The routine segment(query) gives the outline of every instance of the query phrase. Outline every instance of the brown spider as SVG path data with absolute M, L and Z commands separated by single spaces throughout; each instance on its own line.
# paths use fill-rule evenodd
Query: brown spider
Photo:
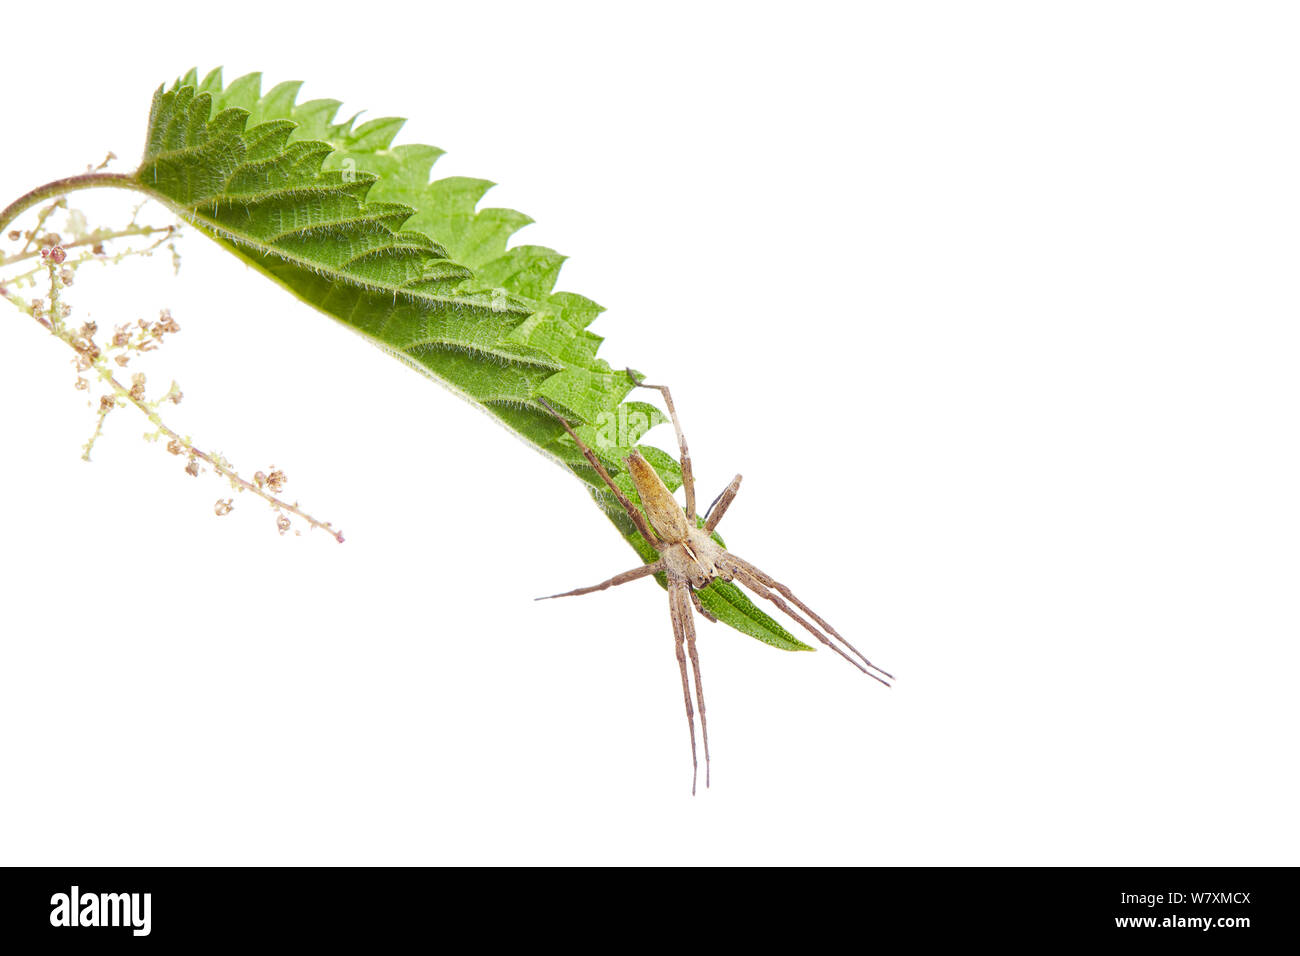
M 646 458 L 635 450 L 624 460 L 644 509 L 644 516 L 627 498 L 592 451 L 583 443 L 567 420 L 541 398 L 537 400 L 556 417 L 632 519 L 641 536 L 658 552 L 658 560 L 615 576 L 599 584 L 541 598 L 537 600 L 587 594 L 661 572 L 667 577 L 670 610 L 691 740 L 694 796 L 698 771 L 694 715 L 684 649 L 690 654 L 706 761 L 706 788 L 709 784 L 709 755 L 707 724 L 691 605 L 710 621 L 718 620 L 706 610 L 695 592 L 717 578 L 739 582 L 777 606 L 817 638 L 864 673 L 888 687 L 893 676 L 876 666 L 784 585 L 750 563 L 724 549 L 711 536 L 738 492 L 742 477 L 739 473 L 711 504 L 700 527 L 696 517 L 694 482 L 689 451 L 667 386 L 643 384 L 628 370 L 635 385 L 661 391 L 676 432 L 685 498 L 685 513 Z M 806 612 L 821 630 L 797 613 L 784 599 Z M 857 660 L 831 640 L 832 636 L 845 646 Z

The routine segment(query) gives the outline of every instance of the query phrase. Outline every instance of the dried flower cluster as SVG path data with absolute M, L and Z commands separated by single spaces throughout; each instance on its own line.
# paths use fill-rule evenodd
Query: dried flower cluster
M 97 415 L 94 431 L 83 447 L 83 458 L 88 461 L 110 413 L 129 406 L 144 414 L 155 429 L 144 437 L 152 441 L 166 439 L 166 451 L 185 459 L 184 472 L 198 478 L 205 465 L 227 480 L 237 493 L 250 492 L 264 499 L 276 514 L 276 529 L 281 536 L 294 529 L 290 515 L 343 541 L 342 533 L 278 496 L 287 481 L 284 471 L 272 465 L 267 472 L 257 471 L 253 481 L 246 481 L 222 455 L 206 452 L 164 423 L 159 412 L 163 405 L 179 405 L 184 394 L 174 380 L 163 394 L 149 398 L 149 375 L 135 367 L 144 356 L 157 351 L 181 328 L 169 310 L 163 308 L 152 322 L 141 318 L 115 326 L 110 334 L 102 333 L 97 322 L 87 321 L 74 329 L 68 323 L 73 310 L 62 294 L 74 284 L 77 269 L 89 262 L 118 263 L 131 256 L 147 256 L 166 243 L 178 268 L 180 264 L 175 245 L 177 226 L 156 227 L 136 224 L 135 217 L 123 229 L 88 229 L 83 213 L 68 209 L 64 198 L 40 209 L 35 227 L 27 231 L 11 230 L 6 239 L 22 245 L 6 256 L 0 249 L 0 269 L 30 261 L 27 271 L 9 275 L 0 272 L 0 296 L 68 345 L 74 354 L 75 389 L 90 393 L 88 403 Z M 119 240 L 143 236 L 152 241 L 140 248 L 127 247 L 110 253 Z M 234 497 L 218 498 L 213 513 L 223 517 L 234 509 Z M 49 292 L 26 301 L 15 290 L 43 285 Z M 46 227 L 59 211 L 65 212 L 63 227 L 69 238 Z M 129 385 L 118 380 L 116 370 L 131 368 Z

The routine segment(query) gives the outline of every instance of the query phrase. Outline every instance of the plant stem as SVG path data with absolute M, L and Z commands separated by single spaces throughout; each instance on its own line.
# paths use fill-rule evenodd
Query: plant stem
M 218 473 L 239 487 L 261 497 L 275 507 L 296 515 L 310 526 L 325 531 L 342 544 L 343 534 L 328 523 L 319 521 L 301 509 L 265 491 L 255 484 L 244 479 L 215 456 L 204 452 L 167 426 L 155 410 L 147 403 L 135 397 L 127 387 L 120 383 L 106 366 L 97 361 L 94 368 L 101 379 L 110 386 L 119 398 L 134 405 L 157 429 L 160 433 L 175 441 L 191 455 L 205 462 Z M 70 344 L 66 335 L 58 336 Z
M 174 234 L 178 229 L 175 225 L 157 227 L 149 226 L 129 226 L 113 231 L 96 232 L 83 239 L 61 243 L 62 248 L 66 250 L 133 236 L 148 236 L 158 233 Z M 0 256 L 0 266 L 8 266 L 24 260 L 33 259 L 39 255 L 39 249 L 15 254 L 8 258 Z M 153 248 L 165 241 L 166 235 Z
M 0 232 L 4 231 L 24 211 L 46 200 L 82 189 L 106 187 L 141 189 L 140 185 L 132 175 L 120 173 L 93 172 L 56 180 L 32 190 L 13 202 L 0 213 Z

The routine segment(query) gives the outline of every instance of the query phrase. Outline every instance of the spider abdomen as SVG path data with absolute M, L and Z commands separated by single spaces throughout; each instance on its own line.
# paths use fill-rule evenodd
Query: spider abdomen
M 638 451 L 634 451 L 626 460 L 633 483 L 641 500 L 642 508 L 654 529 L 666 542 L 677 543 L 687 540 L 689 528 L 681 507 L 655 470 Z

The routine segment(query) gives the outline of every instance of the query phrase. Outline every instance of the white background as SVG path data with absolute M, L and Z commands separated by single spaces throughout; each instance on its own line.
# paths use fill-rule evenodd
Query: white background
M 20 864 L 395 863 L 1294 864 L 1300 551 L 1299 38 L 1293 5 L 1181 3 L 698 6 L 316 5 L 309 23 L 262 2 L 187 21 L 118 3 L 7 9 L 3 202 L 115 151 L 133 168 L 154 87 L 194 65 L 308 81 L 304 95 L 412 120 L 400 138 L 449 150 L 434 171 L 499 181 L 486 202 L 523 209 L 538 221 L 518 237 L 569 253 L 560 285 L 604 303 L 602 356 L 673 384 L 706 502 L 739 470 L 746 482 L 723 527 L 730 546 L 786 581 L 899 680 L 885 691 L 827 652 L 786 655 L 717 625 L 699 625 L 714 758 L 713 788 L 691 799 L 687 739 L 665 594 L 648 581 L 568 602 L 533 604 L 532 597 L 600 580 L 636 561 L 576 482 L 478 413 L 190 234 L 179 279 L 164 258 L 81 274 L 70 301 L 104 326 L 171 308 L 184 331 L 146 367 L 186 391 L 174 423 L 245 469 L 285 467 L 289 495 L 343 527 L 349 540 L 277 536 L 269 509 L 245 497 L 228 518 L 213 516 L 220 480 L 188 478 L 127 410 L 114 414 L 91 466 L 77 456 L 92 423 L 62 346 L 14 311 L 0 320 L 0 616 L 0 862 Z M 135 197 L 101 192 L 74 202 L 111 222 L 126 217 Z

